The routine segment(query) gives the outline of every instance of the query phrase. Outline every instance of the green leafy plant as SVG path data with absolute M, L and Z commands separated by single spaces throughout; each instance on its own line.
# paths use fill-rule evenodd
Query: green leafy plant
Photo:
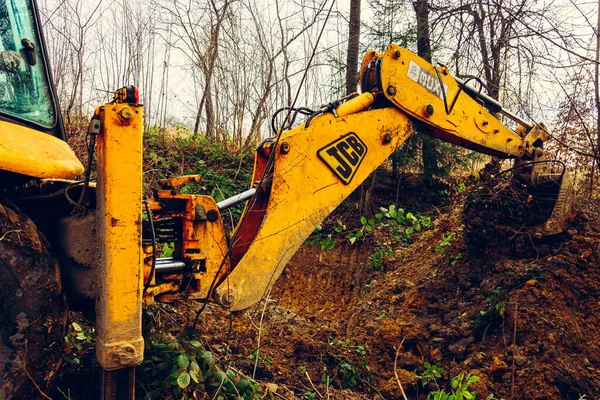
M 375 225 L 375 219 L 368 219 L 364 216 L 360 217 L 361 228 L 354 232 L 349 233 L 347 237 L 352 245 L 355 243 L 357 239 L 363 237 L 365 232 L 371 232 Z
M 437 387 L 437 379 L 440 379 L 446 373 L 445 369 L 437 366 L 428 362 L 424 362 L 423 365 L 424 370 L 422 374 L 418 375 L 416 370 L 414 375 L 420 380 L 423 387 L 430 383 L 430 382 L 434 382 Z
M 506 305 L 507 304 L 501 301 L 491 305 L 485 311 L 480 311 L 480 315 L 474 322 L 474 333 L 476 337 L 483 339 L 483 338 L 488 330 L 492 325 L 501 325 L 504 321 L 504 316 Z
M 443 389 L 439 389 L 430 393 L 427 398 L 429 400 L 476 400 L 476 392 L 469 391 L 469 386 L 479 380 L 479 377 L 468 374 L 461 373 L 451 381 L 451 387 L 449 390 Z
M 81 326 L 78 322 L 71 322 L 68 329 L 67 333 L 64 338 L 66 344 L 67 362 L 74 366 L 79 366 L 87 363 L 92 358 L 95 364 L 95 352 L 93 352 L 96 333 L 94 328 L 92 327 Z
M 221 367 L 210 351 L 204 350 L 200 342 L 194 339 L 175 338 L 158 334 L 151 338 L 148 338 L 145 359 L 142 364 L 141 371 L 148 385 L 146 399 L 164 398 L 164 393 L 169 393 L 177 398 L 186 399 L 190 398 L 193 393 L 207 393 L 213 398 L 233 398 L 247 400 L 253 400 L 261 398 L 257 395 L 258 387 L 255 381 L 242 375 L 232 367 Z
M 385 221 L 384 223 L 395 223 L 397 229 L 403 230 L 405 235 L 410 236 L 415 232 L 419 232 L 426 228 L 430 228 L 432 224 L 431 218 L 430 217 L 414 215 L 413 213 L 407 212 L 403 209 L 396 209 L 396 205 L 391 205 L 387 208 L 381 207 L 380 209 L 382 213 L 375 215 L 377 219 Z
M 327 234 L 323 233 L 323 229 L 322 225 L 318 225 L 315 230 L 311 235 L 305 242 L 305 244 L 316 247 L 320 247 L 323 250 L 327 250 L 331 249 L 335 246 L 335 242 L 332 237 L 331 233 Z
M 348 234 L 347 237 L 352 245 L 366 234 L 376 229 L 381 229 L 385 227 L 390 227 L 395 235 L 400 235 L 404 242 L 410 244 L 410 238 L 413 233 L 419 232 L 432 226 L 431 217 L 414 215 L 413 213 L 405 212 L 404 209 L 397 209 L 395 205 L 390 205 L 388 208 L 380 207 L 381 213 L 376 214 L 374 218 L 369 218 L 362 216 L 360 220 L 361 228 Z
M 272 357 L 263 357 L 258 350 L 253 351 L 255 352 L 250 353 L 247 357 L 248 358 L 254 362 L 264 363 L 266 364 L 270 364 L 274 363 Z
M 447 253 L 451 246 L 451 241 L 455 239 L 456 237 L 456 233 L 452 232 L 449 233 L 449 234 L 444 237 L 443 238 L 441 242 L 434 248 L 434 251 L 440 253 L 442 257 L 446 257 Z
M 375 247 L 375 252 L 369 256 L 371 264 L 375 270 L 380 271 L 384 271 L 383 261 L 384 257 L 394 255 L 394 252 L 389 245 L 384 245 Z
M 415 375 L 423 387 L 427 386 L 428 384 L 433 383 L 436 389 L 430 392 L 425 399 L 430 400 L 476 400 L 476 393 L 469 390 L 470 385 L 478 381 L 479 377 L 469 374 L 462 373 L 453 378 L 450 382 L 450 388 L 442 387 L 439 382 L 443 377 L 447 370 L 425 361 L 423 364 L 423 372 L 419 375 L 415 370 Z
M 358 386 L 364 381 L 370 379 L 370 370 L 368 366 L 368 361 L 366 357 L 366 351 L 364 347 L 349 340 L 338 340 L 336 339 L 329 342 L 331 348 L 336 350 L 333 356 L 333 364 L 335 375 L 339 380 L 339 384 L 340 388 L 354 388 Z M 330 384 L 331 380 L 325 373 L 321 379 L 330 379 L 325 383 Z

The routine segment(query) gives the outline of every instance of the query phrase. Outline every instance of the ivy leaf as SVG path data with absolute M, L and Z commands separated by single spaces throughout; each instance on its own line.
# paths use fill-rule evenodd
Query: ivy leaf
M 209 351 L 205 351 L 201 356 L 201 357 L 204 361 L 208 363 L 212 361 L 213 360 L 213 356 L 211 352 Z
M 192 346 L 197 348 L 201 347 L 201 343 L 199 341 L 195 340 L 192 340 L 188 342 L 192 345 Z
M 197 373 L 201 370 L 200 369 L 199 365 L 195 362 L 192 361 L 190 364 L 189 369 L 194 372 Z
M 182 354 L 178 357 L 177 362 L 178 366 L 181 368 L 186 368 L 189 366 L 190 362 L 187 356 L 183 354 Z
M 453 381 L 452 379 L 451 385 L 453 389 L 456 389 L 458 385 L 458 380 L 456 377 Z
M 189 373 L 189 375 L 191 378 L 195 383 L 199 383 L 199 378 L 196 372 L 192 370 L 190 370 Z
M 183 371 L 179 376 L 177 379 L 177 383 L 179 387 L 183 389 L 187 387 L 190 383 L 191 382 L 191 378 L 189 373 L 185 371 Z

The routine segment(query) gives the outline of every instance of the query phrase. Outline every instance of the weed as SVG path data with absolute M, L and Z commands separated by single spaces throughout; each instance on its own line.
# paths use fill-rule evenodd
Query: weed
M 274 363 L 272 357 L 265 357 L 261 356 L 257 349 L 255 351 L 249 354 L 247 358 L 253 361 L 254 362 L 259 362 L 265 364 L 270 364 Z
M 390 205 L 388 208 L 380 207 L 381 213 L 376 214 L 374 218 L 369 218 L 362 216 L 360 220 L 362 227 L 356 231 L 349 233 L 347 237 L 352 245 L 367 233 L 371 232 L 376 229 L 381 229 L 385 227 L 391 228 L 394 236 L 398 236 L 406 245 L 410 244 L 410 238 L 413 233 L 422 231 L 424 229 L 431 227 L 432 223 L 430 217 L 415 215 L 409 212 L 407 213 L 402 209 L 396 209 L 396 205 Z
M 323 229 L 322 225 L 318 225 L 315 230 L 311 235 L 305 242 L 305 244 L 310 246 L 319 247 L 323 250 L 327 250 L 331 249 L 335 246 L 335 242 L 332 237 L 331 233 L 327 234 L 323 233 Z
M 371 232 L 373 229 L 375 225 L 375 219 L 368 219 L 364 216 L 362 216 L 360 220 L 362 227 L 358 230 L 356 232 L 352 232 L 348 234 L 348 238 L 351 244 L 355 243 L 357 239 L 363 237 L 365 232 Z
M 430 392 L 426 398 L 428 400 L 474 400 L 476 397 L 476 393 L 469 390 L 470 385 L 478 381 L 479 377 L 469 374 L 462 373 L 453 378 L 450 382 L 450 388 L 440 387 L 439 381 L 447 371 L 426 361 L 423 365 L 424 370 L 422 374 L 418 375 L 416 370 L 415 375 L 424 387 L 432 382 L 436 389 Z M 494 399 L 492 395 L 487 399 Z
M 449 233 L 449 234 L 445 236 L 442 240 L 434 249 L 434 251 L 440 253 L 442 257 L 446 257 L 447 253 L 451 246 L 450 242 L 456 238 L 456 233 L 452 232 Z
M 221 368 L 210 351 L 205 351 L 198 340 L 190 339 L 176 338 L 159 334 L 147 339 L 148 346 L 144 360 L 140 369 L 148 385 L 146 399 L 163 398 L 164 393 L 169 393 L 175 397 L 183 399 L 195 398 L 195 393 L 208 393 L 213 398 L 224 398 L 234 397 L 239 399 L 250 400 L 258 399 L 258 386 L 256 382 L 242 375 L 231 367 Z
M 411 212 L 407 212 L 403 209 L 396 209 L 395 205 L 391 205 L 387 208 L 382 207 L 379 209 L 383 212 L 376 215 L 376 218 L 380 220 L 385 224 L 391 225 L 397 233 L 406 235 L 408 239 L 415 232 L 419 232 L 432 226 L 432 222 L 430 217 L 415 215 Z
M 81 357 L 85 355 L 93 346 L 96 334 L 94 327 L 82 327 L 78 322 L 72 322 L 66 335 L 64 338 L 69 349 L 68 351 L 69 355 L 68 362 L 75 364 L 81 364 Z
M 451 389 L 447 391 L 444 389 L 439 389 L 430 393 L 427 398 L 429 400 L 474 400 L 476 397 L 476 392 L 469 392 L 469 386 L 479 380 L 479 377 L 468 374 L 461 373 L 451 381 Z
M 360 385 L 361 383 L 370 379 L 370 370 L 368 366 L 368 361 L 366 357 L 366 350 L 362 345 L 354 343 L 349 340 L 332 340 L 329 344 L 333 349 L 337 350 L 333 357 L 333 363 L 335 375 L 339 380 L 339 385 L 342 389 L 349 388 L 354 388 Z M 331 383 L 329 376 L 325 373 L 321 379 L 327 378 L 327 384 Z
M 417 374 L 417 371 L 415 371 L 415 376 L 420 380 L 423 387 L 427 385 L 428 383 L 433 382 L 437 385 L 437 379 L 440 379 L 446 371 L 445 369 L 437 366 L 428 362 L 423 362 L 424 372 L 420 375 Z
M 383 261 L 384 257 L 394 255 L 394 252 L 389 245 L 385 244 L 385 245 L 375 247 L 375 252 L 369 256 L 371 264 L 375 270 L 380 271 L 384 271 Z
M 504 321 L 504 312 L 507 304 L 501 301 L 493 304 L 484 311 L 480 311 L 480 315 L 474 322 L 474 333 L 476 337 L 483 339 L 488 329 L 493 325 L 501 325 Z

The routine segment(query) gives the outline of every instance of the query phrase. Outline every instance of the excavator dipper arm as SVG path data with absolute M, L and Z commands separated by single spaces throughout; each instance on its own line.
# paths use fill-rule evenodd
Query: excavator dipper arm
M 272 145 L 273 166 L 268 201 L 264 209 L 254 209 L 251 199 L 245 214 L 245 218 L 261 220 L 254 237 L 248 235 L 247 229 L 255 229 L 257 224 L 247 227 L 243 220 L 232 238 L 232 248 L 248 247 L 233 270 L 216 290 L 217 299 L 232 310 L 244 309 L 258 302 L 276 280 L 289 260 L 319 223 L 347 197 L 396 149 L 403 144 L 413 131 L 412 123 L 404 113 L 395 108 L 383 108 L 336 118 L 329 113 L 315 119 L 307 129 L 303 126 L 282 134 Z M 252 241 L 249 246 L 245 246 L 248 239 Z

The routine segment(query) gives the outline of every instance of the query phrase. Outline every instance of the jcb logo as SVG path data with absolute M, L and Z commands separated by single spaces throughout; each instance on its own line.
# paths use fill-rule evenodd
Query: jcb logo
M 364 158 L 367 152 L 367 148 L 363 141 L 354 133 L 351 132 L 320 149 L 317 153 L 320 158 L 344 184 L 349 184 L 353 178 L 360 164 Z

